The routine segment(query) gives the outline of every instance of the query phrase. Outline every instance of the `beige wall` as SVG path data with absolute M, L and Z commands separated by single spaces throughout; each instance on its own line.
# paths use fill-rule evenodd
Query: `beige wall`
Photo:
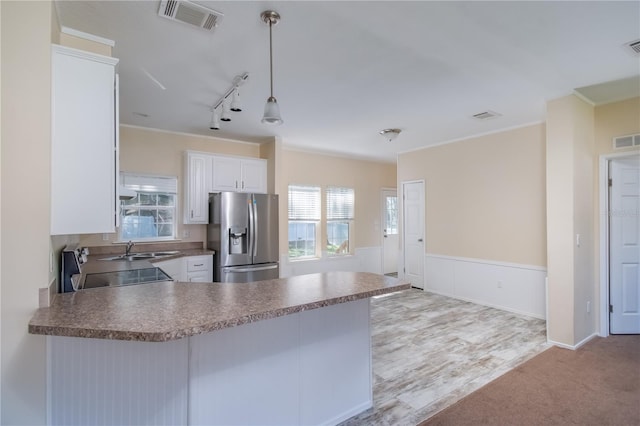
M 551 341 L 573 346 L 595 332 L 596 317 L 593 312 L 587 313 L 586 304 L 595 300 L 593 241 L 593 186 L 594 116 L 593 106 L 573 95 L 547 102 L 547 230 L 548 252 L 548 333 Z M 580 234 L 580 246 L 576 243 Z
M 38 306 L 38 288 L 47 286 L 52 273 L 49 269 L 50 161 L 51 92 L 50 47 L 56 22 L 50 1 L 26 2 L 1 1 L 1 76 L 2 105 L 1 128 L 1 181 L 2 186 L 1 239 L 2 264 L 0 281 L 1 303 L 1 406 L 1 424 L 44 424 L 46 417 L 45 390 L 45 337 L 27 334 L 28 322 Z
M 260 145 L 252 143 L 239 142 L 194 135 L 183 134 L 135 127 L 121 126 L 120 131 L 120 171 L 127 172 L 174 176 L 178 178 L 179 203 L 177 211 L 178 217 L 178 237 L 186 241 L 204 241 L 206 237 L 206 227 L 202 225 L 182 225 L 184 184 L 183 178 L 184 158 L 184 151 L 189 150 L 221 154 L 260 158 Z M 116 239 L 116 234 L 109 234 L 109 241 L 103 241 L 102 234 L 80 235 L 80 244 L 84 246 L 95 246 L 112 244 Z M 186 229 L 189 233 L 189 237 L 183 237 Z
M 112 56 L 112 50 L 111 46 L 93 41 L 62 33 L 59 33 L 59 44 L 69 47 L 94 53 L 106 56 Z
M 539 124 L 402 154 L 398 157 L 398 187 L 404 181 L 425 179 L 425 245 L 427 253 L 542 266 L 546 265 L 545 174 L 545 126 Z
M 357 248 L 381 246 L 381 188 L 394 188 L 396 181 L 396 166 L 392 164 L 344 158 L 289 150 L 284 149 L 282 153 L 278 174 L 280 179 L 279 192 L 281 200 L 280 231 L 280 253 L 285 256 L 288 252 L 288 231 L 287 202 L 288 186 L 292 184 L 321 186 L 323 190 L 322 219 L 325 220 L 325 194 L 324 189 L 328 186 L 339 186 L 353 188 L 355 193 L 355 215 L 352 248 Z M 326 227 L 323 223 L 320 241 L 326 241 Z

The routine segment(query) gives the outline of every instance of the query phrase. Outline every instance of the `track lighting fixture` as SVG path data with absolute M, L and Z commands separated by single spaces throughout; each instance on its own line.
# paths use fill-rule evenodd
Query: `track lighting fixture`
M 238 112 L 242 111 L 240 101 L 240 97 L 239 88 L 236 88 L 233 93 L 230 109 L 231 111 Z
M 221 121 L 228 122 L 232 121 L 231 120 L 230 114 L 229 103 L 226 101 L 224 101 L 222 106 L 222 110 Z
M 217 109 L 213 109 L 212 114 L 212 116 L 209 128 L 212 130 L 219 130 L 220 128 L 220 123 L 218 111 Z
M 209 128 L 212 130 L 220 130 L 220 121 L 228 122 L 231 121 L 231 116 L 230 111 L 237 112 L 242 111 L 240 104 L 239 91 L 239 87 L 243 85 L 249 78 L 248 72 L 235 77 L 232 85 L 225 93 L 211 108 L 212 116 Z
M 280 20 L 280 15 L 274 11 L 264 11 L 260 16 L 265 23 L 269 25 L 269 40 L 270 78 L 270 95 L 265 105 L 264 114 L 262 119 L 262 123 L 278 125 L 283 123 L 280 113 L 279 106 L 276 99 L 273 95 L 273 59 L 272 26 L 276 25 Z

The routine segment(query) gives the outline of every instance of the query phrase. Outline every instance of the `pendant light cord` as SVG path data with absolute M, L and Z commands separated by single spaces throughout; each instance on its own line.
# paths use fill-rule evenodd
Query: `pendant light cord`
M 273 61 L 272 44 L 273 46 L 272 39 L 272 22 L 270 18 L 269 23 L 269 34 L 270 56 L 270 85 L 271 91 L 270 95 L 272 99 L 273 97 Z

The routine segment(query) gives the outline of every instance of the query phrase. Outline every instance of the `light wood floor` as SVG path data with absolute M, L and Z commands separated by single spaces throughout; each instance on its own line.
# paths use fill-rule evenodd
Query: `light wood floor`
M 436 413 L 547 348 L 545 321 L 413 289 L 373 299 L 371 309 L 374 386 L 374 407 L 342 423 L 343 426 L 369 425 L 415 425 Z

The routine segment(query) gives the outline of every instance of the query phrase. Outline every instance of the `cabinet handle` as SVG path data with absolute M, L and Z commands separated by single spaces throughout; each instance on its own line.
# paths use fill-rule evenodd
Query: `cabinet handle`
M 235 183 L 235 187 L 237 190 L 238 186 L 238 182 L 236 179 Z
M 195 268 L 196 267 L 204 266 L 204 264 L 194 264 Z
M 192 209 L 191 211 L 191 216 L 190 214 L 191 218 L 193 218 L 194 214 Z
M 244 181 L 242 181 L 242 189 L 244 189 L 245 185 Z

